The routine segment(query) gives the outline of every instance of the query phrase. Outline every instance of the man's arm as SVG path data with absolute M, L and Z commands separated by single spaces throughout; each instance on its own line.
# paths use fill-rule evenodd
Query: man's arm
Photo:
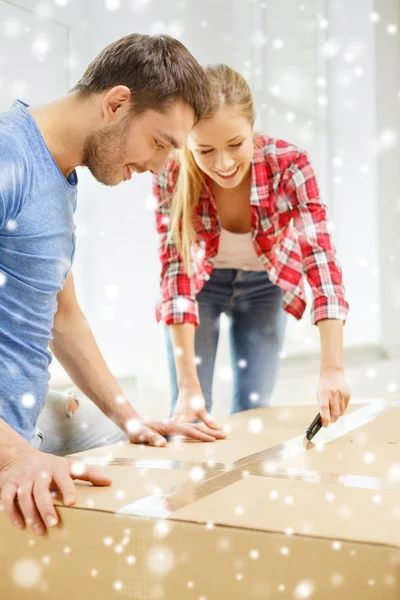
M 107 366 L 96 343 L 87 321 L 80 308 L 76 297 L 72 274 L 70 273 L 67 278 L 64 289 L 58 294 L 58 310 L 55 317 L 53 331 L 54 340 L 51 344 L 52 351 L 74 382 L 96 405 L 126 433 L 130 441 L 136 443 L 148 443 L 152 445 L 161 446 L 166 444 L 165 436 L 176 434 L 207 442 L 225 437 L 222 431 L 212 430 L 205 424 L 201 426 L 175 422 L 143 421 L 139 415 L 124 398 L 122 390 Z
M 32 449 L 28 442 L 23 438 L 0 417 L 0 471 L 1 473 L 2 468 L 14 460 L 21 451 Z
M 50 345 L 52 352 L 70 376 L 74 383 L 102 410 L 104 414 L 115 422 L 122 430 L 126 431 L 126 422 L 131 419 L 140 419 L 139 415 L 124 398 L 122 390 L 115 378 L 110 371 L 99 349 L 89 325 L 77 301 L 72 273 L 71 271 L 66 280 L 64 288 L 58 295 L 58 309 L 54 319 L 53 334 L 54 338 Z
M 59 488 L 66 505 L 74 504 L 76 497 L 76 492 L 73 480 L 79 478 L 97 485 L 110 485 L 111 481 L 99 473 L 96 469 L 88 467 L 80 474 L 73 474 L 72 462 L 64 458 L 41 452 L 32 448 L 4 419 L 0 418 L 0 485 L 1 499 L 6 514 L 15 527 L 22 528 L 27 524 L 33 533 L 38 535 L 44 532 L 46 528 L 57 525 L 58 517 L 49 488 Z M 23 146 L 16 136 L 2 130 L 0 137 L 0 231 L 19 216 L 29 191 L 31 164 Z M 6 389 L 3 399 L 4 403 L 15 402 L 12 389 Z

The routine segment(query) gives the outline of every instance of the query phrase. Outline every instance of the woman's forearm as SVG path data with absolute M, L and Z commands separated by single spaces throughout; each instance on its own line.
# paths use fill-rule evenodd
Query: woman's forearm
M 337 369 L 344 370 L 343 336 L 343 323 L 341 320 L 333 319 L 326 319 L 318 322 L 318 326 L 320 334 L 321 352 L 321 370 L 330 369 Z
M 192 323 L 183 323 L 183 324 L 170 325 L 173 350 L 174 348 L 175 363 L 177 374 L 178 387 L 196 387 L 200 385 L 198 377 L 195 359 L 195 325 Z

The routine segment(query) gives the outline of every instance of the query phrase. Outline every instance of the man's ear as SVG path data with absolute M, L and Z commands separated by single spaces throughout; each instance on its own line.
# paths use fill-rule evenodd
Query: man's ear
M 106 122 L 114 121 L 123 117 L 131 110 L 132 94 L 129 88 L 123 85 L 119 85 L 112 88 L 106 92 L 101 101 L 101 106 L 103 117 Z

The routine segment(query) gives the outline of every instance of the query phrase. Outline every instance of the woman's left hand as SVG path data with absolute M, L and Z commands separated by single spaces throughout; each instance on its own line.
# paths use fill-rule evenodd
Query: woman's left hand
M 328 427 L 329 423 L 335 423 L 344 413 L 347 408 L 350 398 L 350 389 L 345 377 L 344 370 L 340 369 L 322 369 L 320 379 L 317 391 L 317 397 L 323 426 Z

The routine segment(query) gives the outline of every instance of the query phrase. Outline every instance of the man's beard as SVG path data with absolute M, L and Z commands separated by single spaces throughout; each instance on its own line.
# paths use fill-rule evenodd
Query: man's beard
M 89 134 L 84 143 L 82 164 L 87 167 L 95 178 L 101 183 L 108 186 L 113 186 L 117 185 L 122 181 L 125 168 L 124 160 L 129 132 L 129 126 L 132 120 L 131 117 L 126 116 L 119 125 L 109 130 L 100 131 Z

